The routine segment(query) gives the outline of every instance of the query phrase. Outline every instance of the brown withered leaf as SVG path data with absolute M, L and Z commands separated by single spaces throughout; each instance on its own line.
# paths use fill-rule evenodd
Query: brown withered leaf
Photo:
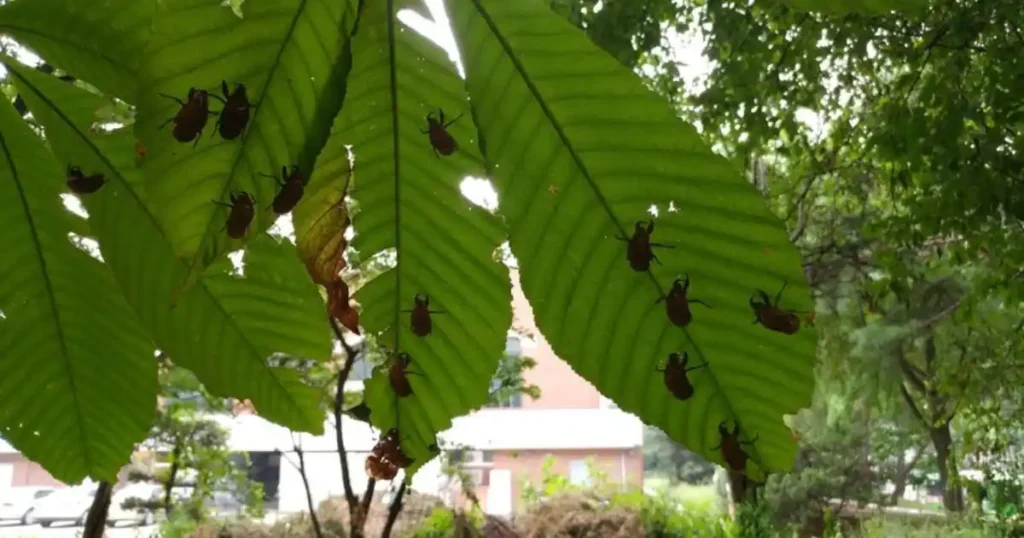
M 328 309 L 331 315 L 340 323 L 355 334 L 360 334 L 359 325 L 359 318 L 358 311 L 352 307 L 350 300 L 350 292 L 346 283 L 341 278 L 337 278 L 326 285 L 328 300 Z
M 297 237 L 297 250 L 312 280 L 318 284 L 328 286 L 337 279 L 340 272 L 345 266 L 343 254 L 347 244 L 344 234 L 350 222 L 343 192 L 337 201 L 315 220 L 311 226 Z

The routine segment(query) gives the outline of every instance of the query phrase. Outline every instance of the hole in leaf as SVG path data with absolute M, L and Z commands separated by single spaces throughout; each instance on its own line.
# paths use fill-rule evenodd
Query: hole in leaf
M 463 196 L 472 203 L 477 206 L 492 212 L 496 211 L 498 207 L 498 195 L 490 180 L 481 178 L 467 177 L 460 184 L 460 190 Z
M 512 253 L 509 242 L 506 241 L 496 248 L 493 254 L 494 259 L 504 264 L 508 267 L 515 269 L 518 268 L 518 261 Z
M 670 201 L 668 207 L 668 212 L 670 213 L 674 213 L 679 211 L 679 210 L 675 204 L 674 201 Z
M 70 212 L 82 218 L 89 218 L 89 215 L 87 211 L 79 198 L 72 194 L 65 193 L 60 195 L 66 209 Z
M 382 250 L 376 253 L 361 263 L 361 267 L 378 267 L 381 271 L 385 271 L 393 269 L 397 266 L 397 249 L 394 247 Z
M 275 238 L 283 238 L 289 240 L 292 244 L 296 244 L 294 228 L 293 222 L 290 213 L 279 216 L 273 225 L 268 229 L 268 233 Z
M 89 255 L 100 262 L 104 261 L 100 251 L 98 242 L 94 239 L 81 236 L 69 231 L 68 236 L 69 240 L 75 247 Z
M 244 249 L 240 249 L 229 253 L 228 257 L 232 264 L 233 270 L 230 272 L 231 276 L 240 277 L 244 277 L 245 273 L 244 269 L 245 265 L 244 259 L 246 253 Z
M 656 205 L 652 204 L 648 209 L 647 211 L 650 215 L 654 217 L 658 217 L 660 213 L 659 209 Z

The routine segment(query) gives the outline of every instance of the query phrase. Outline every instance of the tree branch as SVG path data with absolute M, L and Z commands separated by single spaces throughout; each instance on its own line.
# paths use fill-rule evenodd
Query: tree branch
M 106 481 L 100 481 L 98 487 L 87 515 L 82 538 L 102 538 L 104 534 L 109 506 L 111 502 L 112 490 L 112 485 Z
M 293 448 L 296 453 L 298 461 L 298 468 L 304 485 L 308 508 L 316 537 L 323 538 L 323 534 L 312 496 L 304 461 L 304 454 L 302 449 L 298 442 L 293 437 Z
M 393 526 L 398 516 L 402 509 L 403 503 L 402 503 L 407 487 L 407 482 L 404 476 L 397 493 L 390 505 L 386 522 L 380 538 L 390 538 Z
M 350 472 L 347 460 L 347 453 L 344 443 L 342 428 L 344 393 L 344 385 L 348 378 L 355 360 L 356 353 L 346 341 L 342 332 L 333 318 L 329 317 L 328 321 L 332 329 L 346 353 L 346 359 L 337 379 L 336 392 L 334 399 L 334 412 L 336 441 L 340 462 L 344 492 L 350 511 L 350 518 L 354 519 L 354 511 L 357 503 L 357 499 L 352 488 Z
M 923 414 L 913 399 L 906 387 L 905 383 L 900 383 L 900 390 L 908 406 L 917 419 L 930 427 L 931 426 L 925 418 Z

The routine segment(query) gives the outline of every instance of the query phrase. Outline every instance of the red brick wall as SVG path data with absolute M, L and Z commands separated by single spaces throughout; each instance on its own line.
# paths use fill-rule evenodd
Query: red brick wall
M 532 309 L 519 284 L 517 271 L 513 270 L 511 274 L 513 285 L 513 294 L 514 328 L 528 332 L 530 338 L 536 343 L 536 347 L 531 349 L 524 346 L 523 354 L 536 360 L 537 366 L 524 372 L 524 379 L 527 383 L 537 385 L 541 391 L 541 397 L 536 400 L 523 396 L 523 408 L 599 408 L 600 394 L 596 389 L 573 371 L 569 365 L 557 357 L 538 329 L 533 318 Z
M 63 487 L 64 484 L 52 477 L 43 467 L 36 463 L 26 459 L 20 454 L 0 454 L 0 464 L 10 464 L 13 468 L 11 483 L 11 487 L 26 486 L 40 486 Z

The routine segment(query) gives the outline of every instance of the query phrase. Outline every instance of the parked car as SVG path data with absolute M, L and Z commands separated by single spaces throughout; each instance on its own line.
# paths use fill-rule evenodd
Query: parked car
M 0 494 L 0 521 L 18 521 L 24 524 L 33 524 L 32 515 L 33 504 L 38 500 L 43 498 L 54 492 L 56 488 L 50 487 L 13 487 Z
M 54 522 L 72 522 L 78 525 L 83 525 L 92 502 L 98 488 L 98 484 L 84 484 L 58 490 L 34 502 L 30 516 L 33 522 L 37 523 L 44 527 L 48 527 Z
M 114 493 L 111 498 L 111 504 L 108 510 L 107 525 L 113 527 L 120 523 L 127 523 L 142 526 L 154 525 L 157 520 L 165 519 L 165 512 L 163 508 L 149 509 L 139 506 L 125 507 L 125 502 L 132 498 L 136 498 L 145 501 L 163 501 L 164 489 L 162 485 L 150 483 L 133 483 Z M 182 501 L 191 496 L 193 488 L 176 486 L 172 490 L 172 497 L 177 501 Z

